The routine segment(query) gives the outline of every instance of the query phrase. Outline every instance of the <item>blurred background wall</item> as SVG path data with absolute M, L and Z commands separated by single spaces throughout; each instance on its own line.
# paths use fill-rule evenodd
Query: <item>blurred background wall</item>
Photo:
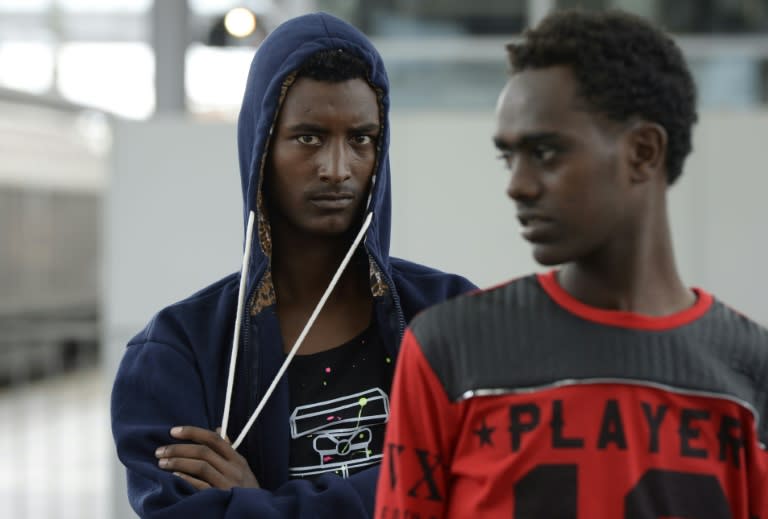
M 129 517 L 122 468 L 115 458 L 108 422 L 108 392 L 124 345 L 158 309 L 239 268 L 242 226 L 234 124 L 250 59 L 262 38 L 286 17 L 322 8 L 346 19 L 366 31 L 383 54 L 392 83 L 393 254 L 464 274 L 484 286 L 538 269 L 518 234 L 512 206 L 505 196 L 506 174 L 491 144 L 494 104 L 505 79 L 504 44 L 552 9 L 578 5 L 592 9 L 619 7 L 643 15 L 673 32 L 691 66 L 700 91 L 700 122 L 694 134 L 695 150 L 679 183 L 671 190 L 673 230 L 680 268 L 687 282 L 705 287 L 733 306 L 768 326 L 768 309 L 760 300 L 768 285 L 762 270 L 768 262 L 768 207 L 763 200 L 768 184 L 762 153 L 768 134 L 768 0 L 420 0 L 242 0 L 0 0 L 0 491 L 0 517 Z

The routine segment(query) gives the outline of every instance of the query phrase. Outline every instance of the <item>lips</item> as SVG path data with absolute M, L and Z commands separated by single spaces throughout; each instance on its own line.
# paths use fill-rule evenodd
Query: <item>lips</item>
M 333 192 L 327 193 L 320 193 L 312 195 L 309 199 L 312 204 L 322 209 L 335 210 L 344 209 L 353 203 L 355 199 L 353 193 L 341 192 L 339 193 Z
M 517 217 L 522 227 L 521 233 L 524 239 L 534 242 L 536 241 L 545 240 L 549 234 L 554 224 L 552 219 L 536 213 L 518 213 Z
M 523 227 L 530 225 L 539 224 L 553 221 L 552 219 L 537 213 L 529 213 L 521 212 L 517 214 L 518 220 Z

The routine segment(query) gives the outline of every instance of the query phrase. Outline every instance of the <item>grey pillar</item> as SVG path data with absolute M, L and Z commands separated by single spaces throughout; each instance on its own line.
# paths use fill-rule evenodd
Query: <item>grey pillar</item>
M 151 25 L 152 42 L 155 58 L 155 72 L 156 114 L 182 113 L 186 111 L 186 98 L 184 85 L 185 69 L 185 55 L 189 40 L 189 9 L 186 0 L 155 0 L 153 5 Z

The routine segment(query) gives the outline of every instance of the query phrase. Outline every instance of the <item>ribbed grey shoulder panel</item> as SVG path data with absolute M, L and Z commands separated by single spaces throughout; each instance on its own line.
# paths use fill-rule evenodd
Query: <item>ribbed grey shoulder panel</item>
M 667 385 L 682 390 L 703 391 L 741 400 L 755 409 L 760 417 L 768 411 L 768 331 L 716 300 L 706 314 L 694 322 L 671 330 L 652 331 L 606 326 L 579 318 L 557 304 L 544 291 L 535 276 L 528 276 L 496 288 L 459 297 L 434 307 L 419 315 L 410 326 L 429 362 L 452 400 L 456 401 L 467 391 L 492 388 L 509 389 L 545 386 L 568 380 L 593 379 L 622 379 Z M 766 439 L 766 424 L 760 423 L 760 437 Z

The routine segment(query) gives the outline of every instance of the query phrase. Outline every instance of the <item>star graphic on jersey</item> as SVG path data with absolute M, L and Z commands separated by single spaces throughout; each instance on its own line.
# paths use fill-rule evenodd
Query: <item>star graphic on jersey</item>
M 481 428 L 474 430 L 474 434 L 477 434 L 480 440 L 480 446 L 486 445 L 493 446 L 493 443 L 491 437 L 492 433 L 495 431 L 496 427 L 488 427 L 486 423 L 484 417 L 483 419 Z

